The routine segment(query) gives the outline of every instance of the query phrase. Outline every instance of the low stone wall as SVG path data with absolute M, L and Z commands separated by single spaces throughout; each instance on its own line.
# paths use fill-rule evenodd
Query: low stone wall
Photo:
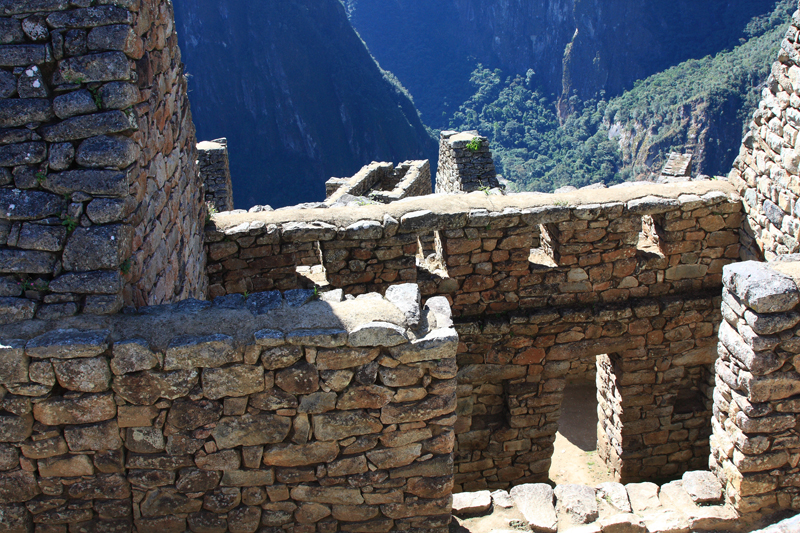
M 131 531 L 132 524 L 139 532 L 227 531 L 236 532 L 277 531 L 290 524 L 293 532 L 374 531 L 446 531 L 450 520 L 457 335 L 452 328 L 446 303 L 438 298 L 420 310 L 418 289 L 401 285 L 386 295 L 365 295 L 350 301 L 339 301 L 332 293 L 317 301 L 312 291 L 228 296 L 213 302 L 188 301 L 107 318 L 75 317 L 57 323 L 30 320 L 0 331 L 0 531 L 66 531 Z
M 204 198 L 207 205 L 212 205 L 217 212 L 229 211 L 233 210 L 233 196 L 228 154 L 227 139 L 222 138 L 211 141 L 200 142 L 197 146 L 198 154 L 198 171 L 204 187 Z
M 450 300 L 455 315 L 474 315 L 526 308 L 618 302 L 633 298 L 654 297 L 720 288 L 722 267 L 739 256 L 738 229 L 741 222 L 741 203 L 724 181 L 691 184 L 653 185 L 556 195 L 517 194 L 501 197 L 475 193 L 468 195 L 423 197 L 381 207 L 370 206 L 214 216 L 214 224 L 206 228 L 211 296 L 274 289 L 290 289 L 299 286 L 295 267 L 323 264 L 329 284 L 348 293 L 383 292 L 393 283 L 418 282 L 424 296 L 443 295 Z M 439 240 L 444 271 L 434 275 L 417 267 L 416 254 L 435 240 Z M 643 228 L 657 237 L 653 240 L 641 239 Z M 546 264 L 533 262 L 545 256 Z
M 482 136 L 476 131 L 459 132 L 451 131 L 442 131 L 440 135 L 440 147 L 435 192 L 452 194 L 470 192 L 486 188 L 494 188 L 499 186 L 488 138 Z
M 202 204 L 195 170 L 194 133 L 170 3 L 163 0 L 147 0 L 114 5 L 87 6 L 91 3 L 6 1 L 0 8 L 0 163 L 0 323 L 33 318 L 55 319 L 80 313 L 106 314 L 118 311 L 125 304 L 162 303 L 205 293 L 204 260 L 202 245 Z
M 727 498 L 744 514 L 764 508 L 776 507 L 800 510 L 800 467 L 798 463 L 800 440 L 797 433 L 800 414 L 800 347 L 797 326 L 800 321 L 800 288 L 800 256 L 794 255 L 771 263 L 743 262 L 725 268 L 722 313 L 725 320 L 720 327 L 719 358 L 716 363 L 716 387 L 714 391 L 714 409 L 711 466 L 725 486 Z

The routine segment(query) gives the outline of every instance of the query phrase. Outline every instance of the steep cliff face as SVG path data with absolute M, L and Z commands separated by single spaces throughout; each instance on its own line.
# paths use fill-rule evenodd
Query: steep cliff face
M 426 121 L 436 125 L 443 113 L 452 112 L 442 101 L 442 94 L 456 96 L 469 79 L 467 74 L 478 61 L 491 68 L 501 68 L 506 75 L 521 74 L 532 68 L 545 92 L 560 97 L 562 112 L 569 111 L 569 97 L 576 95 L 581 99 L 595 97 L 603 91 L 610 97 L 632 87 L 633 82 L 689 58 L 699 58 L 738 44 L 743 28 L 753 16 L 769 11 L 776 0 L 718 0 L 703 2 L 690 0 L 465 0 L 346 0 L 351 21 L 381 64 L 396 74 L 412 93 Z
M 190 98 L 199 139 L 228 138 L 236 208 L 266 203 L 277 206 L 324 199 L 324 181 L 331 176 L 348 176 L 373 159 L 396 161 L 415 158 L 435 158 L 437 146 L 424 127 L 410 98 L 382 72 L 350 25 L 339 0 L 294 0 L 283 2 L 256 2 L 175 0 L 175 11 L 180 43 L 190 79 Z

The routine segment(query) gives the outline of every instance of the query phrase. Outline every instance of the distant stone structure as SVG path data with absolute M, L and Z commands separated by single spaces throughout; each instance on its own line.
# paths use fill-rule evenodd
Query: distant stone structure
M 369 201 L 387 204 L 405 198 L 432 194 L 432 186 L 429 160 L 409 161 L 398 164 L 396 168 L 392 163 L 384 163 L 374 162 L 364 167 L 351 178 L 331 178 L 326 183 L 326 196 L 325 205 L 342 204 L 364 196 Z
M 223 138 L 210 141 L 205 141 L 197 144 L 198 156 L 198 170 L 200 178 L 204 186 L 204 198 L 206 203 L 214 207 L 217 212 L 231 211 L 234 207 L 232 186 L 227 145 L 227 139 Z
M 693 157 L 692 153 L 683 154 L 672 152 L 669 157 L 661 173 L 665 177 L 691 177 Z
M 435 192 L 452 194 L 470 192 L 485 188 L 489 189 L 499 187 L 492 155 L 487 138 L 482 136 L 476 131 L 459 132 L 451 131 L 442 131 L 440 139 L 439 162 L 437 171 Z

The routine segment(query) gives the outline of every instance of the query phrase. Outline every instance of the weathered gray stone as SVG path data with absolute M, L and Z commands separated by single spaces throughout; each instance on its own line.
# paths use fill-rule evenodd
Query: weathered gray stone
M 0 127 L 5 128 L 21 126 L 32 123 L 41 122 L 46 122 L 55 117 L 52 106 L 49 100 L 35 98 L 33 99 L 6 99 L 0 100 Z M 28 146 L 26 150 L 31 153 L 39 153 L 43 148 L 39 145 L 34 146 Z M 26 164 L 24 163 L 12 163 L 15 164 Z M 16 81 L 14 84 L 16 90 Z
M 683 474 L 682 479 L 684 489 L 696 504 L 721 503 L 722 497 L 722 487 L 719 481 L 713 473 L 705 471 L 691 471 Z
M 325 241 L 332 240 L 336 235 L 336 227 L 322 222 L 315 221 L 311 222 L 291 222 L 282 224 L 282 238 L 290 242 L 304 242 Z
M 95 358 L 83 358 L 67 360 L 54 360 L 53 365 L 56 376 L 60 385 L 68 390 L 83 392 L 102 392 L 109 389 L 111 378 L 111 373 L 106 359 L 102 357 Z
M 20 382 L 27 382 L 28 378 L 29 360 L 24 351 L 25 344 L 23 340 L 5 339 L 0 342 L 0 384 Z
M 0 415 L 0 442 L 21 442 L 28 438 L 31 434 L 34 421 L 30 415 L 14 416 L 16 415 Z
M 191 467 L 182 469 L 179 474 L 179 477 L 176 483 L 176 487 L 180 492 L 189 493 L 205 492 L 212 490 L 218 486 L 221 476 L 220 471 L 203 470 Z
M 343 329 L 302 329 L 290 332 L 286 334 L 285 339 L 289 344 L 304 346 L 314 346 L 328 348 L 343 346 L 348 343 L 348 332 Z
M 510 379 L 522 378 L 527 374 L 527 370 L 524 366 L 484 364 L 486 365 L 467 365 L 458 370 L 458 383 L 490 383 Z
M 0 46 L 0 67 L 22 67 L 32 65 L 40 65 L 46 63 L 48 55 L 47 45 L 37 44 L 18 44 L 10 45 Z
M 303 396 L 298 407 L 298 412 L 301 413 L 317 414 L 334 410 L 337 404 L 337 395 L 333 392 L 317 392 Z M 366 406 L 358 406 L 362 407 Z
M 381 421 L 385 424 L 404 423 L 411 422 L 424 421 L 454 412 L 456 407 L 456 399 L 455 394 L 444 396 L 432 396 L 416 402 L 408 402 L 387 405 L 381 409 Z
M 379 449 L 369 451 L 365 454 L 370 463 L 379 469 L 388 470 L 405 466 L 410 464 L 417 460 L 421 455 L 422 446 L 420 443 L 410 444 L 410 445 Z
M 607 482 L 597 485 L 597 497 L 613 507 L 618 513 L 632 513 L 632 510 L 626 489 L 622 484 L 613 482 Z
M 27 533 L 33 530 L 32 518 L 24 504 L 4 504 L 0 506 L 0 527 L 4 528 L 4 531 L 8 533 Z
M 34 405 L 33 413 L 36 420 L 46 425 L 73 425 L 94 423 L 112 419 L 116 414 L 116 406 L 112 394 L 92 394 L 74 398 L 53 397 Z
M 15 78 L 12 73 L 5 71 L 0 71 L 0 99 L 10 98 L 16 93 L 17 87 L 17 83 Z
M 67 454 L 69 449 L 65 439 L 60 436 L 47 439 L 33 441 L 29 440 L 22 443 L 20 448 L 24 456 L 30 459 L 39 459 Z
M 19 452 L 16 447 L 15 447 L 10 444 L 0 444 L 0 471 L 6 471 L 14 469 L 19 465 Z
M 157 516 L 166 516 L 175 514 L 196 512 L 200 510 L 202 506 L 202 500 L 196 499 L 190 499 L 184 495 L 173 490 L 160 488 L 153 491 L 149 492 L 140 505 L 142 515 L 146 517 Z
M 113 24 L 93 28 L 88 34 L 87 42 L 89 51 L 100 51 L 113 50 L 125 52 L 132 57 L 141 56 L 141 44 L 137 54 L 137 36 L 130 25 L 124 24 Z
M 130 25 L 133 21 L 133 16 L 131 12 L 122 7 L 107 5 L 99 6 L 63 11 L 59 11 L 51 14 L 47 17 L 47 21 L 50 26 L 56 28 L 90 28 L 114 24 L 125 24 Z
M 108 330 L 89 331 L 85 332 L 71 329 L 55 330 L 34 338 L 27 342 L 25 349 L 28 356 L 35 358 L 64 359 L 87 358 L 98 356 L 108 349 L 108 338 L 109 334 Z
M 0 146 L 0 166 L 34 165 L 42 162 L 47 159 L 47 151 L 45 143 L 34 142 L 29 143 L 11 144 L 10 145 Z
M 265 392 L 251 396 L 248 403 L 255 408 L 266 411 L 274 411 L 280 409 L 294 409 L 298 407 L 298 403 L 297 398 L 293 395 L 277 389 L 270 389 Z
M 643 482 L 641 483 L 628 483 L 625 486 L 633 512 L 641 515 L 641 514 L 654 511 L 660 509 L 660 503 L 658 497 L 659 486 L 649 482 Z
M 440 328 L 431 332 L 423 338 L 412 340 L 410 343 L 391 348 L 390 352 L 395 359 L 404 364 L 425 361 L 446 359 L 455 357 L 458 344 L 458 335 L 454 328 Z
M 559 518 L 559 524 L 569 525 L 574 524 L 574 525 L 587 524 L 596 520 L 599 516 L 596 499 L 595 490 L 590 487 L 584 485 L 570 484 L 560 484 L 555 489 L 554 493 L 557 500 L 556 510 Z
M 680 202 L 676 199 L 670 199 L 653 196 L 647 196 L 645 197 L 629 201 L 626 205 L 626 209 L 628 213 L 638 215 L 650 215 L 663 213 L 680 208 Z
M 319 390 L 319 378 L 317 370 L 314 366 L 309 364 L 304 361 L 300 361 L 292 366 L 276 372 L 275 377 L 275 385 L 286 392 L 293 394 L 308 394 Z
M 425 232 L 429 232 L 437 229 L 440 221 L 438 215 L 428 210 L 422 210 L 405 214 L 401 217 L 399 231 L 401 233 L 416 233 L 420 234 Z
M 118 375 L 152 369 L 159 363 L 158 357 L 150 350 L 147 341 L 140 339 L 115 342 L 112 351 L 114 356 L 110 363 L 110 367 L 113 373 Z
M 389 387 L 407 387 L 417 384 L 423 376 L 424 372 L 422 368 L 402 365 L 394 368 L 384 367 L 379 368 L 378 373 L 383 384 Z
M 762 375 L 770 373 L 780 368 L 783 363 L 773 352 L 755 352 L 729 324 L 726 320 L 720 324 L 719 333 L 720 342 L 737 361 L 747 370 L 756 375 Z
M 47 98 L 50 94 L 41 69 L 35 65 L 23 70 L 18 79 L 18 85 L 17 90 L 20 98 Z
M 128 131 L 138 129 L 134 121 L 123 112 L 118 110 L 97 113 L 69 118 L 54 125 L 40 128 L 41 136 L 48 142 L 61 142 L 77 140 L 97 136 Z M 78 157 L 80 158 L 81 151 L 79 148 Z M 117 166 L 104 164 L 99 166 Z M 128 165 L 118 165 L 123 167 Z
M 762 335 L 770 335 L 795 327 L 800 321 L 800 313 L 793 312 L 781 313 L 759 314 L 747 309 L 744 313 L 744 318 L 756 334 Z
M 98 198 L 91 201 L 86 208 L 86 214 L 93 223 L 98 224 L 105 224 L 122 220 L 131 212 L 132 206 L 130 202 L 123 200 L 108 198 Z
M 84 272 L 95 270 L 117 270 L 126 258 L 132 237 L 131 226 L 116 224 L 103 226 L 79 227 L 71 234 L 64 249 L 63 259 L 64 269 L 70 271 Z
M 317 368 L 322 371 L 329 370 L 342 370 L 361 366 L 369 363 L 376 359 L 380 353 L 378 349 L 357 349 L 344 347 L 329 350 L 325 349 L 319 350 L 317 354 L 316 363 Z
M 33 319 L 36 308 L 36 303 L 27 299 L 16 298 L 0 297 L 0 324 L 8 324 Z
M 352 436 L 371 434 L 380 432 L 383 427 L 380 421 L 361 410 L 355 410 L 351 411 L 329 413 L 314 415 L 312 418 L 315 438 L 321 441 L 334 441 L 346 438 Z
M 260 366 L 240 365 L 235 365 L 224 368 L 207 368 L 202 371 L 202 378 L 203 394 L 208 398 L 214 400 L 226 397 L 243 397 L 263 391 L 265 387 L 264 378 L 264 368 Z
M 233 337 L 221 334 L 215 334 L 207 336 L 178 336 L 171 341 L 165 355 L 164 368 L 167 371 L 181 369 L 208 368 L 216 368 L 227 364 L 241 361 L 239 355 L 235 352 Z
M 326 504 L 359 505 L 363 504 L 364 500 L 359 489 L 353 489 L 338 487 L 318 487 L 303 485 L 299 485 L 291 490 L 291 498 L 296 501 L 321 503 Z
M 206 455 L 196 457 L 195 462 L 200 469 L 209 470 L 217 470 L 226 471 L 238 469 L 241 465 L 241 458 L 238 451 L 229 449 Z
M 282 331 L 269 329 L 266 329 L 255 332 L 254 336 L 257 346 L 274 347 L 282 346 L 285 342 L 285 337 Z M 284 366 L 289 366 L 298 360 L 296 359 Z M 296 350 L 296 348 L 291 348 L 291 350 Z M 270 356 L 271 359 L 274 356 Z
M 119 433 L 119 426 L 115 420 L 110 420 L 102 423 L 83 426 L 67 426 L 64 430 L 64 436 L 70 451 L 76 452 L 83 451 L 115 450 L 123 446 Z
M 393 399 L 395 392 L 389 389 L 375 385 L 351 387 L 341 394 L 336 404 L 336 408 L 342 410 L 347 410 L 363 408 L 372 409 L 379 409 L 387 405 Z
M 123 308 L 124 303 L 121 293 L 114 295 L 89 295 L 84 298 L 83 313 L 87 315 L 109 315 L 117 313 Z
M 273 469 L 262 469 L 260 470 L 229 470 L 224 472 L 222 479 L 220 483 L 222 486 L 245 487 L 252 487 L 273 485 L 275 478 Z
M 29 190 L 23 191 L 4 188 L 0 190 L 0 219 L 13 220 L 26 220 L 41 219 L 59 215 L 65 207 L 65 202 L 63 198 L 54 194 L 38 191 Z
M 488 511 L 492 504 L 492 494 L 487 490 L 482 491 L 457 493 L 453 495 L 453 514 L 457 516 L 464 516 L 480 514 Z
M 725 266 L 723 270 L 723 281 L 727 289 L 737 296 L 740 300 L 757 313 L 780 313 L 790 311 L 800 302 L 800 291 L 791 278 L 772 269 L 768 264 L 751 261 L 747 261 Z
M 49 174 L 43 186 L 47 189 L 59 195 L 70 194 L 81 192 L 92 195 L 96 195 L 122 197 L 128 194 L 128 178 L 125 172 L 114 170 L 74 170 L 64 172 Z
M 61 250 L 67 234 L 66 228 L 62 226 L 48 226 L 37 224 L 23 223 L 17 242 L 17 246 L 23 249 L 55 252 Z
M 222 449 L 233 448 L 237 446 L 250 446 L 282 442 L 288 435 L 291 425 L 291 419 L 287 417 L 262 414 L 258 415 L 251 415 L 247 414 L 240 417 L 225 417 L 220 420 L 212 433 L 218 447 Z
M 417 284 L 402 284 L 390 286 L 386 291 L 385 298 L 396 306 L 404 314 L 407 323 L 409 327 L 415 327 L 419 324 L 420 318 L 420 310 L 421 294 Z
M 82 89 L 75 91 L 69 92 L 58 96 L 53 99 L 53 109 L 57 117 L 63 120 L 78 115 L 83 115 L 91 113 L 95 113 L 99 110 L 91 94 L 88 90 Z M 45 131 L 52 129 L 52 127 L 47 127 Z M 61 139 L 65 141 L 70 139 Z
M 171 408 L 167 419 L 167 423 L 178 429 L 191 431 L 199 427 L 214 424 L 222 417 L 222 406 L 217 402 L 206 400 L 194 401 L 183 398 L 175 401 Z
M 130 83 L 120 82 L 113 82 L 103 85 L 99 91 L 99 95 L 104 109 L 126 109 L 140 102 L 141 96 L 138 87 Z
M 62 77 L 66 80 L 79 80 L 85 83 L 112 81 L 125 81 L 130 79 L 131 75 L 130 63 L 123 52 L 105 52 L 69 58 L 59 62 L 59 69 Z
M 280 308 L 282 304 L 282 297 L 280 292 L 276 291 L 269 291 L 251 294 L 247 299 L 247 308 L 255 315 L 262 315 L 272 310 Z
M 50 274 L 53 270 L 57 259 L 53 253 L 47 252 L 10 249 L 0 250 L 0 273 Z
M 67 273 L 56 278 L 50 283 L 49 287 L 51 291 L 58 293 L 97 294 L 116 294 L 122 291 L 123 281 L 121 276 L 118 271 L 91 271 L 93 272 Z
M 173 372 L 159 372 L 147 371 L 116 376 L 112 386 L 113 390 L 122 398 L 135 405 L 152 405 L 161 398 L 173 400 L 188 395 L 189 391 L 197 384 L 199 376 L 197 370 L 181 370 Z
M 17 503 L 24 503 L 33 498 L 41 492 L 37 483 L 36 477 L 30 472 L 19 470 L 14 472 L 0 473 L 0 504 Z
M 24 41 L 25 37 L 20 21 L 14 18 L 4 18 L 0 18 L 0 44 L 9 44 Z
M 44 477 L 68 477 L 91 476 L 95 473 L 94 468 L 88 455 L 65 455 L 56 457 L 46 458 L 38 461 L 39 476 Z
M 405 329 L 394 324 L 376 321 L 355 328 L 349 335 L 349 344 L 354 347 L 395 346 L 407 342 L 408 338 Z
M 101 135 L 86 139 L 78 147 L 75 159 L 78 164 L 91 168 L 115 168 L 122 169 L 132 164 L 139 157 L 140 148 L 134 141 L 126 137 L 117 135 Z
M 134 427 L 126 429 L 125 447 L 132 452 L 137 453 L 158 453 L 164 451 L 166 444 L 163 433 L 160 429 L 152 427 Z
M 640 517 L 632 513 L 620 513 L 603 517 L 594 525 L 601 531 L 609 533 L 647 533 L 649 531 L 644 522 Z
M 554 501 L 553 489 L 547 484 L 522 484 L 512 488 L 509 493 L 521 513 L 532 529 L 537 532 L 554 533 L 558 530 L 558 524 Z
M 263 459 L 264 465 L 283 467 L 293 467 L 310 465 L 315 464 L 326 464 L 334 460 L 339 453 L 339 446 L 334 442 L 313 442 L 306 444 L 278 444 L 267 447 L 264 453 Z

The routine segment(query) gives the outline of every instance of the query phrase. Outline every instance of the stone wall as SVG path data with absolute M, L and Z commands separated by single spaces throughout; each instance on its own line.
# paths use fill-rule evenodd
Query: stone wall
M 409 197 L 428 195 L 432 193 L 432 186 L 429 160 L 420 161 L 406 161 L 395 166 L 391 163 L 381 162 L 373 162 L 365 166 L 356 174 L 349 178 L 331 178 L 326 183 L 326 196 L 325 205 L 331 206 L 343 204 L 365 196 L 367 202 L 389 203 Z
M 54 319 L 80 313 L 111 314 L 126 304 L 160 303 L 203 294 L 202 201 L 195 171 L 194 136 L 170 2 L 151 0 L 117 5 L 64 2 L 5 2 L 0 8 L 0 214 L 0 322 L 32 318 Z
M 747 215 L 742 231 L 742 259 L 771 259 L 777 256 L 800 251 L 798 236 L 800 229 L 800 146 L 798 139 L 800 128 L 800 44 L 797 39 L 800 34 L 800 17 L 795 14 L 763 92 L 763 98 L 746 134 L 738 156 L 729 175 L 729 181 L 736 186 L 744 200 L 743 204 Z
M 797 326 L 800 321 L 799 305 L 800 256 L 794 255 L 768 264 L 749 261 L 725 267 L 722 313 L 724 321 L 720 327 L 719 358 L 716 363 L 717 382 L 714 392 L 714 413 L 710 465 L 725 487 L 727 498 L 743 513 L 751 513 L 763 508 L 776 507 L 800 510 L 800 468 L 798 464 L 800 445 L 797 428 L 800 415 L 800 345 Z
M 476 191 L 485 188 L 494 188 L 499 186 L 488 138 L 479 135 L 477 131 L 458 132 L 452 131 L 441 131 L 440 138 L 439 160 L 436 178 L 436 192 L 451 194 Z
M 320 264 L 326 269 L 327 283 L 348 293 L 381 292 L 396 283 L 417 282 L 424 297 L 444 296 L 451 302 L 460 336 L 455 491 L 507 487 L 520 483 L 546 480 L 566 381 L 570 374 L 596 368 L 601 420 L 598 435 L 601 455 L 619 478 L 626 481 L 652 476 L 670 476 L 707 464 L 712 382 L 723 266 L 737 260 L 741 203 L 724 181 L 674 185 L 654 185 L 544 197 L 536 195 L 488 196 L 482 193 L 408 201 L 379 208 L 278 211 L 272 213 L 217 215 L 208 230 L 211 294 L 298 286 L 296 266 Z M 417 258 L 421 249 L 435 257 L 424 262 Z
M 197 146 L 198 154 L 198 171 L 204 187 L 204 198 L 207 205 L 213 206 L 216 212 L 233 211 L 233 196 L 227 144 L 227 139 L 222 138 L 211 141 L 200 142 Z
M 418 288 L 400 285 L 383 297 L 373 294 L 341 302 L 342 291 L 317 299 L 310 290 L 227 296 L 208 303 L 194 300 L 104 318 L 74 317 L 57 322 L 27 321 L 0 330 L 0 531 L 67 531 L 128 531 L 221 531 L 242 532 L 266 531 L 321 532 L 346 531 L 446 531 L 450 520 L 457 336 L 452 327 L 446 302 L 436 298 L 420 309 Z

